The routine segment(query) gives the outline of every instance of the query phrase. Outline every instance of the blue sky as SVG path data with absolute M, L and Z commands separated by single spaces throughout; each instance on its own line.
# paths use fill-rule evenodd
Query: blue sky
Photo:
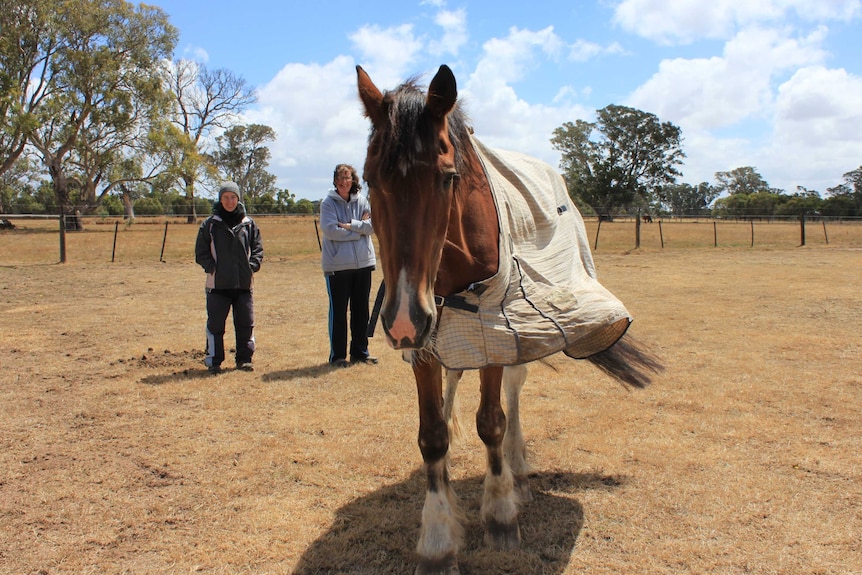
M 513 2 L 461 0 L 290 1 L 154 0 L 181 33 L 174 57 L 196 59 L 211 68 L 226 68 L 245 78 L 258 92 L 258 102 L 240 120 L 269 125 L 278 133 L 269 170 L 298 198 L 321 199 L 330 187 L 333 165 L 346 161 L 362 170 L 368 127 L 356 95 L 355 66 L 361 64 L 381 89 L 390 89 L 414 74 L 426 85 L 441 63 L 452 67 L 477 136 L 488 145 L 529 153 L 558 168 L 560 155 L 550 144 L 553 130 L 569 120 L 593 120 L 597 110 L 614 103 L 647 111 L 682 128 L 684 161 L 682 183 L 715 182 L 714 173 L 752 165 L 771 185 L 792 194 L 800 186 L 822 192 L 842 182 L 842 174 L 862 166 L 862 0 L 540 0 Z

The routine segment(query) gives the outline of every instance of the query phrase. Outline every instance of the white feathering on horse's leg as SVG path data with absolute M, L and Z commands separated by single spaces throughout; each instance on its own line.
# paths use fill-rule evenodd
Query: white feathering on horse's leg
M 457 498 L 448 480 L 447 464 L 445 459 L 426 465 L 426 472 L 429 476 L 434 475 L 434 480 L 427 483 L 438 486 L 437 491 L 426 490 L 425 501 L 422 512 L 422 525 L 416 549 L 421 561 L 415 573 L 458 573 L 457 554 L 463 542 L 463 515 L 459 507 Z
M 500 549 L 510 549 L 517 548 L 521 542 L 518 520 L 518 506 L 520 502 L 517 494 L 514 489 L 514 478 L 508 463 L 502 458 L 502 469 L 500 475 L 495 475 L 492 470 L 491 459 L 502 456 L 500 452 L 493 456 L 489 449 L 489 464 L 486 471 L 483 496 L 480 512 L 485 529 L 484 541 L 487 545 Z

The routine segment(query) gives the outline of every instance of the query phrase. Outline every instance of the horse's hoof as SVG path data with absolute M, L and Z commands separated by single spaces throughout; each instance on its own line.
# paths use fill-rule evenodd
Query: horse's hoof
M 451 554 L 437 559 L 421 558 L 415 572 L 415 575 L 460 575 L 457 559 L 455 555 Z
M 520 546 L 520 534 L 518 521 L 516 520 L 509 524 L 504 524 L 494 521 L 487 524 L 484 538 L 485 544 L 501 550 L 509 550 L 514 549 Z

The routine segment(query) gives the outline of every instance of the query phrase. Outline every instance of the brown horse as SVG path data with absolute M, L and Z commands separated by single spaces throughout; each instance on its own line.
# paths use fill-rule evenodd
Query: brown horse
M 411 79 L 393 91 L 381 92 L 361 67 L 357 66 L 359 95 L 371 124 L 364 174 L 369 190 L 386 292 L 379 315 L 389 343 L 411 362 L 417 385 L 419 404 L 419 443 L 428 483 L 417 550 L 420 559 L 415 573 L 458 574 L 457 555 L 462 533 L 456 501 L 449 482 L 447 459 L 454 392 L 462 370 L 448 370 L 445 400 L 443 390 L 443 370 L 437 342 L 440 313 L 449 307 L 471 308 L 458 294 L 499 273 L 501 248 L 507 242 L 489 180 L 457 100 L 456 80 L 445 64 L 434 77 L 425 94 Z M 530 497 L 525 445 L 519 422 L 518 396 L 526 377 L 526 367 L 518 361 L 471 366 L 479 369 L 481 397 L 476 419 L 477 431 L 487 449 L 487 465 L 481 509 L 486 544 L 506 549 L 521 543 L 517 514 L 518 503 Z M 586 359 L 626 384 L 642 387 L 649 382 L 649 372 L 660 369 L 658 362 L 622 334 L 630 321 L 624 318 L 613 325 L 623 325 L 610 342 Z M 558 210 L 584 224 L 568 198 Z M 586 269 L 581 275 L 591 282 L 594 269 Z M 592 268 L 591 255 L 585 254 L 584 268 Z M 505 389 L 507 413 L 502 409 L 501 396 Z

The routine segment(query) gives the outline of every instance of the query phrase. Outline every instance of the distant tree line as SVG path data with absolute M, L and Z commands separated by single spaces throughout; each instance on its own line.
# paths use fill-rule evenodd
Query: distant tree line
M 616 215 L 644 213 L 741 218 L 782 216 L 820 215 L 828 217 L 862 217 L 862 166 L 843 175 L 844 182 L 827 190 L 824 198 L 818 191 L 800 188 L 794 194 L 770 187 L 753 166 L 740 167 L 727 172 L 716 172 L 714 183 L 703 182 L 696 185 L 677 182 L 682 175 L 678 169 L 684 157 L 681 130 L 669 122 L 661 122 L 655 115 L 625 106 L 611 105 L 597 111 L 596 122 L 577 121 L 565 123 L 554 131 L 551 142 L 562 154 L 560 165 L 572 199 L 584 213 L 610 218 Z
M 238 115 L 257 99 L 253 90 L 243 78 L 226 69 L 212 70 L 195 61 L 171 58 L 179 35 L 161 8 L 119 0 L 0 0 L 0 212 L 123 215 L 132 219 L 136 213 L 187 215 L 190 222 L 211 212 L 211 202 L 201 198 L 200 189 L 214 189 L 220 179 L 233 179 L 240 184 L 249 211 L 284 213 L 313 211 L 315 205 L 275 186 L 276 177 L 267 171 L 271 156 L 266 144 L 277 137 L 270 126 L 240 124 Z

